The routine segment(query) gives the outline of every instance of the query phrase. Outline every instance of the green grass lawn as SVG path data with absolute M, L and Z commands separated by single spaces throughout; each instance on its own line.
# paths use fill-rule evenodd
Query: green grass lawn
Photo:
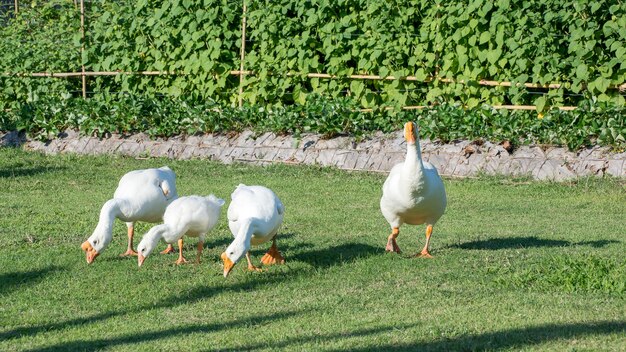
M 317 167 L 225 165 L 207 161 L 139 160 L 117 157 L 49 156 L 0 147 L 0 351 L 103 350 L 293 350 L 401 351 L 406 350 L 626 350 L 626 191 L 623 181 L 587 179 L 561 184 L 497 178 L 446 181 L 449 208 L 435 228 L 432 240 L 433 259 L 411 258 L 424 244 L 424 226 L 403 226 L 397 242 L 405 253 L 396 256 L 383 251 L 390 230 L 378 207 L 384 175 L 346 172 Z M 276 191 L 286 207 L 285 221 L 277 242 L 288 263 L 271 267 L 261 273 L 246 271 L 245 260 L 224 280 L 219 256 L 232 238 L 227 226 L 225 206 L 218 227 L 208 235 L 201 265 L 173 266 L 176 256 L 154 254 L 138 269 L 136 258 L 119 258 L 126 245 L 126 226 L 117 220 L 112 244 L 89 267 L 79 245 L 93 232 L 101 205 L 111 197 L 120 177 L 129 170 L 166 165 L 176 171 L 179 195 L 213 193 L 229 201 L 230 194 L 239 183 L 266 185 Z M 194 259 L 196 239 L 189 239 L 185 244 L 187 258 Z M 137 243 L 151 225 L 142 223 L 137 226 Z M 257 263 L 269 244 L 251 251 Z

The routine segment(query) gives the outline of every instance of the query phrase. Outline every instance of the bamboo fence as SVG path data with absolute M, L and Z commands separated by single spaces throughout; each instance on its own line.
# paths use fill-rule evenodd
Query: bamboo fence
M 552 83 L 546 84 L 532 83 L 504 82 L 483 79 L 476 81 L 457 80 L 448 78 L 432 78 L 420 79 L 414 76 L 406 76 L 402 77 L 358 74 L 340 76 L 324 73 L 286 73 L 285 76 L 305 76 L 309 78 L 334 79 L 365 80 L 396 80 L 428 83 L 436 81 L 448 84 L 456 83 L 463 84 L 475 83 L 482 86 L 497 87 L 522 87 L 533 89 L 560 89 L 566 85 L 560 83 Z M 102 76 L 135 75 L 155 76 L 162 75 L 185 75 L 172 71 L 86 71 L 84 63 L 80 72 L 64 72 L 10 73 L 6 72 L 1 74 L 2 76 L 23 77 L 44 77 L 59 78 L 82 77 L 82 97 L 87 99 L 87 77 Z M 246 1 L 243 0 L 243 11 L 242 15 L 240 61 L 239 70 L 231 70 L 228 74 L 239 76 L 238 101 L 239 106 L 243 106 L 243 83 L 245 75 L 255 75 L 255 71 L 244 70 L 245 60 L 246 22 L 247 9 Z M 79 1 L 80 11 L 80 28 L 82 40 L 81 49 L 81 57 L 85 49 L 84 44 L 85 40 L 85 0 L 75 0 L 75 4 Z M 494 109 L 519 110 L 535 110 L 535 106 L 529 105 L 493 105 Z M 616 89 L 621 92 L 626 90 L 626 83 L 619 85 L 610 85 L 608 89 Z M 412 110 L 428 108 L 428 106 L 403 106 L 403 110 Z M 575 110 L 576 106 L 561 106 L 556 108 L 563 110 Z M 15 12 L 19 12 L 19 2 L 15 0 Z M 375 109 L 361 109 L 362 112 L 371 112 Z M 393 109 L 391 106 L 383 109 Z

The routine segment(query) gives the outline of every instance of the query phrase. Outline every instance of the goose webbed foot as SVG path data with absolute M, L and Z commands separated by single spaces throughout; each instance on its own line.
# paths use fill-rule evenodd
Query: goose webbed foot
M 414 257 L 427 258 L 433 258 L 433 257 L 428 250 L 424 249 L 419 253 L 415 254 Z
M 177 265 L 187 264 L 189 262 L 183 257 L 181 255 L 175 263 Z
M 248 264 L 248 270 L 250 271 L 254 271 L 261 272 L 262 270 L 263 269 L 259 268 L 252 264 L 251 258 L 249 253 L 250 252 L 246 253 L 246 257 Z
M 272 245 L 266 254 L 261 258 L 261 262 L 263 265 L 284 264 L 285 260 L 278 249 L 277 249 L 275 240 L 274 240 Z
M 137 256 L 137 252 L 134 250 L 130 248 L 126 250 L 127 251 L 121 254 L 120 253 L 120 257 L 135 256 Z
M 174 253 L 175 251 L 175 250 L 172 244 L 168 244 L 167 248 L 159 253 L 161 254 L 165 254 Z

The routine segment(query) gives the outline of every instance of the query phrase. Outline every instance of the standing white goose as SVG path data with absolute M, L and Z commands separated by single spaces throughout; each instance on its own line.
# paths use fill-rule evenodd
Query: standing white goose
M 284 263 L 284 259 L 276 247 L 275 236 L 283 220 L 285 208 L 280 200 L 272 190 L 262 186 L 247 186 L 241 183 L 230 196 L 232 200 L 227 211 L 229 227 L 235 239 L 221 255 L 224 265 L 224 278 L 228 275 L 236 263 L 245 255 L 248 262 L 248 270 L 260 270 L 252 264 L 249 251 L 251 245 L 259 245 L 272 239 L 272 246 L 260 261 L 265 265 Z
M 102 253 L 111 241 L 114 221 L 116 218 L 126 222 L 128 233 L 128 244 L 127 251 L 122 256 L 136 255 L 137 254 L 132 248 L 135 222 L 140 221 L 153 223 L 160 222 L 167 206 L 178 197 L 176 187 L 176 176 L 170 168 L 166 166 L 156 169 L 148 169 L 131 171 L 124 175 L 120 180 L 113 197 L 104 204 L 101 210 L 98 223 L 93 233 L 80 247 L 86 252 L 86 260 L 90 265 L 98 255 Z M 174 250 L 169 247 L 164 252 Z
M 191 196 L 181 197 L 173 201 L 167 208 L 163 216 L 164 223 L 151 228 L 141 241 L 137 247 L 138 257 L 138 266 L 142 265 L 146 257 L 148 257 L 156 247 L 160 239 L 164 239 L 167 243 L 172 244 L 178 240 L 179 252 L 179 257 L 175 264 L 182 264 L 187 262 L 183 255 L 183 235 L 194 237 L 199 237 L 196 262 L 199 263 L 206 234 L 215 227 L 219 219 L 221 208 L 225 202 L 211 194 L 207 197 L 197 196 Z
M 396 242 L 400 226 L 405 223 L 413 225 L 426 224 L 426 244 L 418 256 L 431 257 L 429 250 L 429 244 L 434 225 L 443 214 L 446 207 L 446 195 L 443 182 L 434 166 L 422 160 L 417 127 L 415 123 L 409 122 L 404 125 L 404 133 L 407 144 L 407 151 L 405 161 L 394 166 L 391 171 L 383 186 L 383 193 L 380 203 L 382 213 L 390 225 L 392 232 L 388 239 L 385 250 L 400 253 L 400 249 Z

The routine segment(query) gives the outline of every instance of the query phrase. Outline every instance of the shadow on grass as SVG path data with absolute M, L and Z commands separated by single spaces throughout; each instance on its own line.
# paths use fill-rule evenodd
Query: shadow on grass
M 619 241 L 613 240 L 604 240 L 577 242 L 572 242 L 564 240 L 560 240 L 542 239 L 535 236 L 530 236 L 526 237 L 500 238 L 495 238 L 484 240 L 480 240 L 447 246 L 450 248 L 456 248 L 476 250 L 491 250 L 514 249 L 536 247 L 556 247 L 579 246 L 591 246 L 595 248 L 600 248 L 613 243 L 620 243 Z
M 105 312 L 86 317 L 28 327 L 22 327 L 4 332 L 0 332 L 0 341 L 2 340 L 35 335 L 39 333 L 65 329 L 77 326 L 95 323 L 119 316 L 124 316 L 154 309 L 170 308 L 185 304 L 190 304 L 204 299 L 208 299 L 224 291 L 234 292 L 253 289 L 260 286 L 291 279 L 299 273 L 295 272 L 287 272 L 287 273 L 268 275 L 260 275 L 255 280 L 229 285 L 227 280 L 216 286 L 199 286 L 189 291 L 186 295 L 182 297 L 178 294 L 167 297 L 156 303 L 143 305 L 136 308 Z M 69 350 L 73 350 L 72 346 L 68 345 L 63 349 Z
M 4 332 L 0 332 L 0 340 L 30 336 L 40 333 L 69 328 L 103 321 L 113 317 L 123 316 L 153 309 L 170 308 L 185 304 L 191 304 L 198 301 L 208 299 L 225 291 L 230 292 L 246 291 L 291 280 L 302 275 L 310 275 L 310 270 L 288 270 L 283 272 L 267 272 L 260 275 L 256 275 L 253 279 L 233 284 L 226 279 L 216 286 L 208 286 L 200 285 L 190 290 L 183 296 L 176 294 L 165 298 L 155 304 L 148 304 L 135 308 L 101 313 L 86 317 L 28 327 L 20 327 Z M 341 265 L 350 263 L 359 258 L 369 256 L 381 252 L 377 248 L 360 244 L 348 244 L 317 251 L 308 252 L 295 256 L 293 260 L 305 260 L 323 268 L 333 265 Z M 327 259 L 332 253 L 338 260 Z M 71 350 L 73 345 L 67 345 L 64 349 Z
M 374 335 L 389 331 L 409 329 L 418 325 L 419 324 L 413 324 L 395 325 L 391 326 L 382 326 L 362 329 L 346 332 L 340 332 L 331 334 L 295 337 L 281 341 L 274 341 L 270 344 L 258 344 L 250 345 L 234 348 L 229 348 L 225 349 L 221 348 L 214 349 L 208 351 L 248 351 L 266 349 L 284 349 L 289 350 L 289 346 L 293 348 L 293 350 L 298 350 L 297 346 L 291 346 L 298 344 L 309 343 L 318 341 L 326 343 L 330 341 L 337 340 Z M 378 350 L 378 348 L 371 347 L 364 350 Z
M 55 345 L 29 350 L 33 352 L 62 351 L 96 351 L 104 349 L 108 349 L 118 346 L 122 346 L 158 340 L 173 337 L 183 337 L 190 334 L 199 333 L 210 333 L 228 329 L 246 326 L 252 326 L 289 318 L 303 313 L 300 311 L 289 311 L 279 313 L 250 317 L 227 322 L 204 324 L 194 324 L 167 329 L 128 334 L 116 337 L 97 339 L 84 339 L 66 342 L 62 342 Z
M 52 266 L 47 268 L 28 271 L 18 272 L 12 272 L 0 274 L 0 295 L 6 294 L 13 290 L 17 289 L 21 286 L 26 284 L 31 285 L 36 283 L 44 279 L 48 275 L 52 273 L 60 270 L 60 267 Z
M 583 338 L 588 335 L 601 335 L 619 333 L 626 333 L 626 321 L 601 321 L 597 322 L 564 324 L 552 324 L 492 332 L 475 335 L 467 335 L 449 339 L 420 343 L 401 344 L 397 343 L 376 346 L 374 350 L 389 351 L 481 351 L 519 349 L 555 340 Z M 372 347 L 351 349 L 351 351 L 372 351 Z
M 293 260 L 305 262 L 317 268 L 325 269 L 332 266 L 349 264 L 358 260 L 367 258 L 376 255 L 381 255 L 385 252 L 380 248 L 365 244 L 359 243 L 347 243 L 327 248 L 310 251 L 294 255 Z
M 23 168 L 16 166 L 13 167 L 9 166 L 8 168 L 4 168 L 0 169 L 0 178 L 20 177 L 37 175 L 65 170 L 65 167 L 40 167 L 42 166 L 35 167 Z

